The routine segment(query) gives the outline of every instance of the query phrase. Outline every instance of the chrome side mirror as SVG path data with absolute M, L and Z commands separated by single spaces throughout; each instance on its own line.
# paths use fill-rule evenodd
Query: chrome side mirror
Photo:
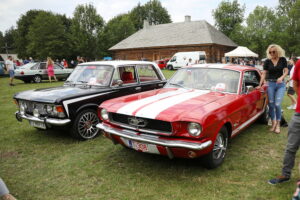
M 253 91 L 254 89 L 255 88 L 251 85 L 247 86 L 246 87 L 246 94 L 247 94 Z

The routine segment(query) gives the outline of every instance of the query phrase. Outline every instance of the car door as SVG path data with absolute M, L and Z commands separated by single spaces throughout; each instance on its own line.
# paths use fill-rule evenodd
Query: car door
M 116 97 L 118 96 L 122 96 L 130 94 L 137 93 L 142 91 L 142 88 L 139 83 L 137 74 L 136 73 L 136 66 L 134 65 L 126 65 L 122 66 L 118 66 L 115 70 L 113 76 L 112 82 L 111 84 L 113 88 L 114 88 L 116 92 L 115 93 Z M 119 84 L 118 81 L 122 80 L 122 84 Z
M 63 79 L 67 77 L 67 75 L 65 73 L 64 68 L 56 63 L 54 65 L 54 72 L 57 79 Z
M 161 88 L 164 86 L 164 82 L 162 82 L 161 78 L 156 68 L 151 64 L 139 64 L 137 65 L 136 66 L 137 73 L 138 75 L 138 79 L 140 83 L 141 91 L 146 91 Z
M 42 79 L 47 79 L 48 77 L 47 68 L 46 67 L 46 63 L 42 62 L 41 64 L 40 62 L 37 73 L 42 76 Z
M 243 120 L 241 121 L 246 121 L 251 118 L 258 114 L 263 109 L 265 98 L 265 93 L 260 90 L 255 88 L 259 85 L 260 80 L 260 76 L 258 72 L 255 70 L 248 70 L 243 73 L 242 91 L 243 105 Z

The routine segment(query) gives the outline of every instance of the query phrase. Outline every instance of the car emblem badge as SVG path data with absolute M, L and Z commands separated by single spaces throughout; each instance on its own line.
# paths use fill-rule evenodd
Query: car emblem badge
M 146 126 L 148 122 L 146 120 L 138 118 L 133 117 L 129 117 L 128 120 L 129 124 L 136 127 L 144 127 Z

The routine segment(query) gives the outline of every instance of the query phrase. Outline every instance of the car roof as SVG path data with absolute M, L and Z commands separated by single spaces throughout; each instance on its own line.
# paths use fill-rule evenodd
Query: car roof
M 79 66 L 82 65 L 111 65 L 115 67 L 122 65 L 127 65 L 144 64 L 151 64 L 156 66 L 157 65 L 153 62 L 145 61 L 126 60 L 115 60 L 113 61 L 101 61 L 87 62 L 79 64 Z
M 258 70 L 254 67 L 241 65 L 235 64 L 219 64 L 214 63 L 210 64 L 196 64 L 191 66 L 187 66 L 183 68 L 212 68 L 227 69 L 237 71 L 254 70 Z

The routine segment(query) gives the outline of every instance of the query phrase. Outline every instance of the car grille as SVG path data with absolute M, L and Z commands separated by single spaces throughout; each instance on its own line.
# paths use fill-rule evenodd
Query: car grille
M 170 135 L 172 132 L 172 126 L 170 122 L 145 118 L 136 117 L 122 114 L 115 113 L 111 113 L 109 114 L 111 122 L 122 125 L 125 125 L 132 128 L 137 129 L 142 132 L 147 132 L 157 134 L 161 133 Z

